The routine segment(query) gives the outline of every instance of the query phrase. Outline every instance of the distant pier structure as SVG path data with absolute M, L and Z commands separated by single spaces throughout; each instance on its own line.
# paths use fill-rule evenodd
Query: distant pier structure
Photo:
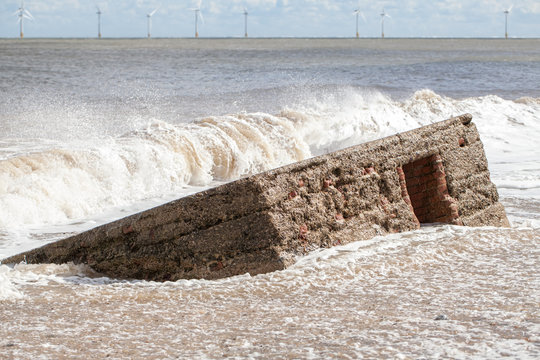
M 375 236 L 418 229 L 421 224 L 443 223 L 468 226 L 509 226 L 504 208 L 498 201 L 497 189 L 491 181 L 483 146 L 471 115 L 465 114 L 451 119 L 244 178 L 139 213 L 7 259 L 2 263 L 17 263 L 26 258 L 27 263 L 83 263 L 108 277 L 145 279 L 160 281 L 197 278 L 214 279 L 247 273 L 253 275 L 284 269 L 309 251 L 371 238 Z

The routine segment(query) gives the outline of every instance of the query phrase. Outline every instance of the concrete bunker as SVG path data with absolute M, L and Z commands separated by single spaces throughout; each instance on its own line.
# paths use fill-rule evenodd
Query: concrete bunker
M 243 178 L 127 217 L 4 260 L 7 265 L 25 260 L 29 263 L 84 263 L 101 274 L 117 278 L 134 278 L 160 281 L 197 278 L 214 279 L 248 273 L 252 275 L 283 269 L 295 263 L 297 258 L 312 250 L 371 238 L 375 236 L 418 229 L 421 223 L 446 223 L 469 226 L 509 226 L 504 207 L 499 203 L 497 189 L 490 179 L 487 161 L 479 134 L 468 113 L 451 119 Z

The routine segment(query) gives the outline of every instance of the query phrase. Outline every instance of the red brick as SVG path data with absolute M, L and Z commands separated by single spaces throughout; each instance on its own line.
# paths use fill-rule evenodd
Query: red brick
M 441 216 L 436 218 L 435 217 L 434 222 L 440 222 L 447 223 L 448 221 L 447 222 L 447 217 L 445 216 Z
M 134 232 L 134 229 L 132 225 L 128 225 L 130 226 L 124 226 L 122 229 L 123 234 L 128 234 Z
M 437 177 L 439 178 L 435 178 L 435 179 L 439 185 L 445 185 L 446 187 L 446 177 Z
M 421 177 L 423 174 L 423 166 L 422 166 L 415 168 L 413 172 L 413 175 L 416 177 Z
M 376 173 L 375 169 L 373 168 L 375 167 L 369 167 L 365 169 L 366 173 L 368 174 L 372 174 Z
M 306 239 L 308 232 L 308 228 L 306 224 L 301 224 L 299 228 L 299 233 L 298 238 L 303 240 Z
M 439 183 L 437 187 L 437 191 L 439 194 L 448 195 L 448 192 L 446 183 Z
M 424 193 L 416 193 L 414 194 L 410 194 L 411 202 L 412 202 L 414 206 L 414 204 L 422 203 L 424 199 Z
M 288 198 L 289 200 L 294 199 L 297 195 L 296 191 L 292 190 L 294 191 L 289 192 L 288 194 Z
M 432 190 L 436 190 L 436 189 L 439 184 L 437 180 L 435 179 L 430 179 L 430 180 L 426 182 L 425 187 L 426 190 L 431 190 L 431 192 L 433 192 Z
M 407 184 L 408 188 L 410 186 L 418 185 L 420 182 L 420 178 L 416 177 L 412 177 L 414 178 L 408 178 L 407 180 Z
M 423 186 L 419 184 L 416 185 L 407 187 L 407 192 L 408 190 L 409 195 L 412 195 L 411 196 L 421 192 L 423 192 Z
M 446 174 L 445 174 L 444 170 L 436 170 L 433 174 L 434 177 L 437 178 L 445 178 Z
M 403 196 L 403 200 L 409 205 L 412 207 L 410 198 L 407 194 L 407 196 Z

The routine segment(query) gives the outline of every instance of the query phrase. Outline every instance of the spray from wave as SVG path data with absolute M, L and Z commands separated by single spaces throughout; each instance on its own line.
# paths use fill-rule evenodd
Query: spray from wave
M 207 185 L 214 181 L 226 181 L 306 158 L 311 153 L 303 140 L 296 136 L 291 122 L 283 118 L 264 114 L 242 114 L 234 116 L 211 117 L 189 124 L 173 125 L 153 119 L 147 127 L 120 137 L 103 140 L 100 144 L 85 148 L 77 147 L 55 148 L 9 158 L 0 162 L 0 228 L 22 224 L 51 223 L 82 217 L 100 212 L 107 208 L 122 206 L 141 200 L 181 191 L 187 185 Z
M 154 119 L 145 127 L 119 137 L 104 139 L 98 144 L 72 143 L 8 157 L 0 162 L 0 229 L 11 229 L 19 226 L 53 224 L 79 219 L 148 199 L 159 198 L 166 194 L 184 195 L 188 186 L 208 186 L 280 166 L 316 155 L 397 133 L 467 112 L 472 113 L 486 145 L 488 155 L 496 160 L 523 156 L 538 159 L 540 155 L 535 144 L 540 131 L 540 101 L 536 99 L 505 100 L 495 96 L 489 96 L 457 100 L 441 96 L 429 90 L 418 91 L 404 101 L 395 101 L 379 92 L 361 91 L 349 88 L 289 106 L 276 115 L 261 113 L 243 113 L 224 116 L 213 116 L 187 124 L 172 124 Z M 527 188 L 529 183 L 538 180 L 539 171 L 528 174 L 500 171 L 501 180 Z

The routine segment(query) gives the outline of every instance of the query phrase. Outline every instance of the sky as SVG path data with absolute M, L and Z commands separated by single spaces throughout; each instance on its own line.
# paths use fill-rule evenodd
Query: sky
M 358 8 L 364 15 L 359 17 L 359 37 L 379 37 L 381 33 L 381 13 L 383 9 L 390 17 L 385 18 L 384 29 L 385 37 L 504 37 L 505 17 L 503 11 L 513 5 L 508 18 L 509 37 L 540 37 L 540 0 L 333 0 L 202 0 L 200 7 L 203 19 L 199 21 L 199 37 L 242 37 L 244 33 L 244 7 L 248 12 L 248 33 L 250 37 L 355 37 L 356 20 L 353 11 Z M 32 21 L 24 19 L 24 37 L 97 37 L 97 16 L 96 4 L 101 10 L 101 31 L 103 37 L 147 37 L 147 14 L 158 8 L 152 19 L 152 37 L 193 37 L 195 30 L 195 13 L 191 9 L 197 6 L 198 0 L 25 0 L 24 7 L 35 17 Z M 0 0 L 0 38 L 19 37 L 16 12 L 22 0 Z

